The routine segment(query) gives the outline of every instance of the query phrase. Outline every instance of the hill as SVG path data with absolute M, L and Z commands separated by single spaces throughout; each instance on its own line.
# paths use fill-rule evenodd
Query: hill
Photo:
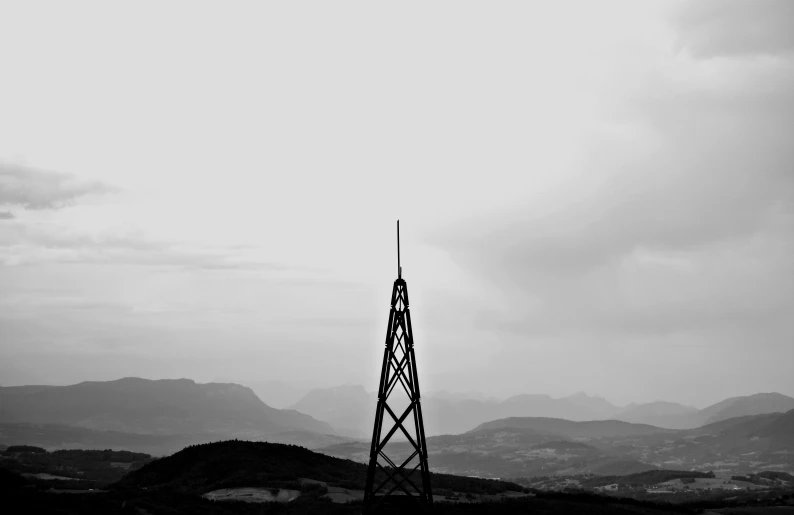
M 76 484 L 50 488 L 52 483 L 60 484 L 65 482 L 26 476 L 0 468 L 0 489 L 6 506 L 24 506 L 25 512 L 74 514 L 81 513 L 198 513 L 205 514 L 270 513 L 293 514 L 316 513 L 360 514 L 360 501 L 344 505 L 334 495 L 348 498 L 363 487 L 366 475 L 365 465 L 316 453 L 296 446 L 242 441 L 225 441 L 188 447 L 172 456 L 151 461 L 124 476 L 116 483 L 91 490 Z M 627 486 L 650 485 L 663 481 L 714 481 L 714 474 L 688 471 L 645 471 L 613 477 L 580 476 L 576 490 L 555 492 L 535 491 L 531 493 L 517 483 L 432 473 L 431 477 L 435 506 L 433 511 L 439 513 L 587 513 L 592 514 L 611 513 L 702 513 L 696 506 L 676 505 L 587 493 L 582 487 L 592 490 L 608 483 Z M 108 451 L 66 451 L 64 455 L 80 467 L 100 465 L 112 460 L 130 464 L 130 468 L 149 457 Z M 228 502 L 208 500 L 237 491 L 239 496 L 235 499 L 253 501 L 255 492 L 262 497 L 293 493 L 285 503 Z M 550 442 L 547 447 L 563 451 L 589 449 L 590 445 L 569 441 Z M 757 475 L 759 482 L 779 478 L 789 481 L 791 476 L 777 472 L 763 472 Z M 771 503 L 779 500 L 779 492 L 772 491 L 766 495 Z M 42 452 L 32 452 L 29 459 L 41 459 Z M 538 434 L 531 430 L 523 430 L 531 439 Z M 756 491 L 750 494 L 754 500 L 764 495 Z M 736 493 L 725 493 L 723 497 L 736 499 Z M 106 474 L 106 466 L 93 473 Z M 721 505 L 713 501 L 708 507 L 717 508 Z
M 198 434 L 212 434 L 225 437 L 259 438 L 272 433 L 296 430 L 323 433 L 334 433 L 328 424 L 293 410 L 280 410 L 267 406 L 248 388 L 239 385 L 218 383 L 200 384 L 188 379 L 170 380 L 149 380 L 137 378 L 125 378 L 107 382 L 85 382 L 69 386 L 0 388 L 0 422 L 61 424 L 97 430 L 153 435 Z
M 532 419 L 541 422 L 537 427 L 517 427 L 506 418 L 508 424 L 485 424 L 475 430 L 459 435 L 447 435 L 428 437 L 427 442 L 431 471 L 455 474 L 489 477 L 527 477 L 536 475 L 589 473 L 600 474 L 626 474 L 657 468 L 655 464 L 645 463 L 640 458 L 612 450 L 602 448 L 601 442 L 575 441 L 572 435 L 581 435 L 581 430 L 574 429 L 576 424 L 583 424 L 587 428 L 589 423 L 579 423 L 554 419 Z M 329 446 L 318 451 L 367 463 L 370 447 L 364 443 Z M 401 442 L 390 444 L 389 453 L 397 459 L 406 459 L 412 450 L 409 444 Z M 588 431 L 591 436 L 627 433 L 625 429 L 613 429 L 627 423 L 608 424 L 612 429 L 599 428 Z
M 730 398 L 700 410 L 697 414 L 698 425 L 703 425 L 741 416 L 756 415 L 788 411 L 794 409 L 794 398 L 778 393 L 761 393 L 752 395 Z
M 782 413 L 770 413 L 772 414 L 751 415 L 736 417 L 705 425 L 698 428 L 695 431 L 713 435 L 717 435 L 743 437 L 749 438 L 758 431 L 762 430 L 781 417 Z
M 672 433 L 675 431 L 644 424 L 634 424 L 617 420 L 577 422 L 573 421 L 553 418 L 535 417 L 511 417 L 485 423 L 478 426 L 470 432 L 475 432 L 503 428 L 516 428 L 531 429 L 551 434 L 561 435 L 570 438 L 599 438 L 611 436 L 631 436 L 668 433 Z
M 791 451 L 794 447 L 794 410 L 790 410 L 764 426 L 755 431 L 753 436 L 761 438 L 769 438 L 771 446 L 776 450 L 786 450 Z
M 676 430 L 619 421 L 599 421 L 577 422 L 559 419 L 527 417 L 501 419 L 482 424 L 473 430 L 459 435 L 442 435 L 427 438 L 431 471 L 489 477 L 521 477 L 582 474 L 621 475 L 656 469 L 686 470 L 702 472 L 716 471 L 724 474 L 755 473 L 762 469 L 794 472 L 794 457 L 791 427 L 794 412 L 747 416 L 725 420 L 694 429 Z M 367 443 L 347 443 L 318 449 L 322 452 L 336 456 L 366 462 L 370 451 Z M 394 443 L 392 450 L 399 457 L 410 450 L 406 443 Z
M 530 416 L 534 417 L 557 418 L 577 421 L 590 420 L 596 420 L 614 417 L 621 410 L 602 398 L 588 395 L 581 392 L 570 396 L 556 399 L 544 394 L 524 394 L 511 397 L 501 402 L 499 411 L 501 416 L 523 417 Z
M 298 446 L 259 442 L 225 441 L 189 447 L 169 457 L 156 460 L 125 476 L 117 485 L 123 488 L 139 488 L 166 489 L 170 491 L 199 494 L 219 489 L 243 486 L 295 487 L 300 489 L 300 479 L 305 478 L 323 482 L 330 486 L 338 486 L 354 489 L 365 489 L 367 465 L 318 453 Z M 496 493 L 510 491 L 522 492 L 523 488 L 515 483 L 437 474 L 431 474 L 431 487 L 435 490 L 451 489 L 459 491 Z M 387 477 L 380 473 L 378 479 L 383 480 Z

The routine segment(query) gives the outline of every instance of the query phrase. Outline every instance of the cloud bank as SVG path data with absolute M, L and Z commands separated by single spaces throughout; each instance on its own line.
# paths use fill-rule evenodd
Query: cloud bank
M 87 182 L 81 181 L 71 174 L 41 170 L 17 164 L 0 161 L 0 204 L 12 205 L 32 210 L 47 210 L 60 209 L 74 204 L 79 198 L 92 194 L 110 193 L 114 189 L 100 182 Z
M 482 307 L 475 316 L 484 327 L 528 334 L 545 334 L 595 330 L 602 335 L 655 335 L 707 330 L 774 333 L 778 339 L 794 299 L 794 267 L 788 258 L 794 251 L 794 130 L 794 54 L 790 53 L 793 17 L 780 14 L 792 10 L 789 3 L 779 11 L 773 2 L 702 2 L 684 4 L 669 20 L 681 48 L 665 67 L 654 70 L 617 102 L 611 118 L 591 133 L 591 149 L 581 156 L 570 180 L 549 195 L 559 201 L 552 209 L 539 210 L 528 191 L 526 202 L 444 229 L 429 238 L 465 268 L 493 282 L 511 298 L 511 314 Z M 734 29 L 745 35 L 734 39 Z

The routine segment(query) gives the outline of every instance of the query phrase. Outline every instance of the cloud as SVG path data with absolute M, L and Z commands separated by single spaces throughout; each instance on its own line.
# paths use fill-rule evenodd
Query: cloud
M 106 193 L 114 190 L 109 186 L 99 182 L 90 182 L 80 181 L 73 175 L 59 172 L 45 171 L 17 164 L 0 161 L 0 204 L 16 205 L 31 210 L 45 210 L 58 209 L 71 205 L 79 198 L 91 194 Z
M 673 23 L 679 33 L 679 45 L 688 49 L 692 55 L 699 58 L 732 57 L 740 56 L 745 57 L 765 55 L 791 55 L 794 50 L 794 3 L 788 0 L 700 0 L 696 2 L 686 2 L 673 18 Z
M 595 134 L 601 155 L 589 155 L 586 173 L 602 177 L 601 183 L 575 202 L 567 201 L 567 192 L 578 193 L 579 185 L 570 183 L 559 195 L 559 208 L 550 213 L 534 213 L 531 206 L 521 206 L 435 235 L 436 239 L 461 255 L 507 256 L 507 263 L 554 274 L 588 270 L 605 265 L 642 247 L 661 251 L 690 250 L 725 240 L 746 238 L 766 229 L 775 220 L 786 221 L 794 209 L 794 149 L 787 143 L 794 138 L 794 131 L 774 109 L 775 105 L 794 105 L 794 74 L 777 78 L 779 89 L 773 93 L 732 95 L 730 103 L 725 95 L 659 89 L 634 106 L 637 110 L 631 123 L 637 131 L 650 130 L 655 134 L 657 148 L 640 157 L 625 158 L 622 148 L 631 142 Z
M 109 232 L 94 235 L 74 231 L 54 223 L 43 223 L 37 224 L 17 222 L 0 226 L 0 263 L 7 266 L 52 263 L 103 263 L 121 265 L 169 266 L 182 268 L 204 270 L 258 270 L 285 271 L 293 268 L 282 264 L 256 258 L 239 249 L 220 246 L 192 245 L 180 242 L 151 239 L 138 232 Z
M 794 267 L 787 258 L 794 250 L 794 147 L 794 130 L 789 114 L 794 106 L 794 63 L 791 58 L 750 61 L 735 56 L 716 63 L 669 55 L 665 64 L 638 81 L 639 86 L 625 92 L 610 117 L 593 130 L 589 144 L 567 182 L 541 199 L 527 194 L 525 202 L 440 230 L 428 238 L 466 269 L 493 282 L 511 298 L 508 312 L 477 308 L 478 323 L 488 328 L 547 333 L 594 330 L 606 334 L 658 334 L 726 328 L 772 330 L 786 316 L 784 307 L 794 304 Z M 692 41 L 718 41 L 716 30 L 708 20 L 679 29 Z M 781 49 L 774 22 L 766 32 L 762 24 L 769 19 L 765 3 L 753 19 L 771 39 L 765 47 L 756 42 L 746 48 Z M 716 13 L 713 22 L 725 23 L 723 13 Z M 737 49 L 721 49 L 724 56 Z
M 60 263 L 135 265 L 202 270 L 286 271 L 296 269 L 256 255 L 256 249 L 238 245 L 230 246 L 197 245 L 185 242 L 152 239 L 139 231 L 109 230 L 95 234 L 75 229 L 58 221 L 38 222 L 17 219 L 12 213 L 0 212 L 0 219 L 13 221 L 0 225 L 0 265 L 11 266 Z M 33 210 L 56 210 L 73 204 L 86 195 L 116 191 L 114 187 L 102 183 L 81 181 L 69 174 L 39 170 L 25 166 L 10 164 L 0 161 L 0 204 L 10 204 Z

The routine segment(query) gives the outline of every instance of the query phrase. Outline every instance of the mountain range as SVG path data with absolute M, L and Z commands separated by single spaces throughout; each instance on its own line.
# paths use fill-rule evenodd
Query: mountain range
M 727 399 L 702 410 L 665 401 L 620 408 L 599 397 L 578 394 L 558 399 L 543 394 L 520 395 L 501 401 L 439 391 L 422 399 L 426 433 L 438 472 L 470 473 L 472 469 L 520 473 L 575 470 L 614 474 L 641 471 L 643 466 L 686 468 L 737 463 L 749 471 L 755 466 L 787 466 L 792 448 L 794 399 L 780 394 L 761 394 Z M 375 396 L 356 384 L 311 391 L 289 409 L 275 409 L 262 402 L 250 388 L 230 383 L 197 383 L 188 379 L 152 381 L 135 377 L 105 382 L 86 382 L 68 386 L 25 386 L 0 388 L 0 444 L 34 444 L 47 448 L 107 448 L 128 449 L 158 455 L 174 453 L 185 446 L 231 438 L 294 444 L 355 459 L 353 455 L 368 456 L 375 404 Z M 536 468 L 514 468 L 509 462 L 523 463 L 525 456 L 534 456 Z M 395 436 L 393 445 L 406 445 Z M 554 461 L 563 454 L 568 461 Z
M 320 434 L 334 434 L 334 430 L 328 423 L 296 411 L 275 409 L 262 402 L 251 389 L 236 384 L 218 383 L 199 384 L 189 379 L 167 380 L 151 380 L 136 378 L 125 378 L 114 381 L 104 382 L 85 382 L 68 386 L 25 386 L 0 388 L 0 423 L 55 424 L 97 431 L 114 431 L 129 434 L 158 436 L 189 435 L 203 435 L 214 438 L 237 438 L 256 439 L 287 432 L 306 432 Z
M 426 435 L 459 434 L 470 430 L 485 422 L 508 417 L 540 417 L 564 419 L 574 421 L 605 420 L 617 420 L 672 429 L 689 429 L 739 416 L 783 412 L 794 409 L 794 398 L 777 393 L 763 393 L 747 396 L 730 398 L 700 410 L 695 407 L 664 401 L 621 407 L 615 406 L 603 398 L 579 393 L 567 397 L 557 398 L 542 394 L 521 394 L 499 401 L 493 399 L 473 398 L 443 392 L 439 395 L 431 393 L 421 398 Z M 360 438 L 369 436 L 377 400 L 375 393 L 368 392 L 360 385 L 347 385 L 343 387 L 312 390 L 291 408 L 329 423 L 341 434 Z

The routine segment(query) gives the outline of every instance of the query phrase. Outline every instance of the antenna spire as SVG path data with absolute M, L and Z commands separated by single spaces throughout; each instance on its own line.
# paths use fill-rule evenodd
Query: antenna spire
M 397 246 L 398 268 L 398 278 L 401 278 L 400 254 L 400 243 L 399 224 L 399 220 L 397 220 Z

